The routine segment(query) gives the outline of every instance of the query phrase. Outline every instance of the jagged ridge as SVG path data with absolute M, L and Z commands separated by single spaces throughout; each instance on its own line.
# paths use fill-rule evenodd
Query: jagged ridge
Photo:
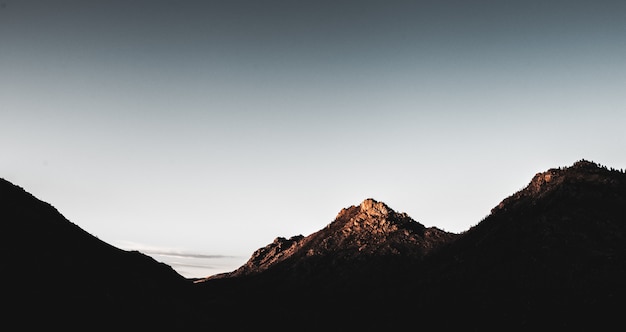
M 607 329 L 620 321 L 615 309 L 622 307 L 626 294 L 624 283 L 626 276 L 626 174 L 582 160 L 569 167 L 553 169 L 537 174 L 524 189 L 504 199 L 489 216 L 470 229 L 429 249 L 418 246 L 421 259 L 394 260 L 407 252 L 403 249 L 393 253 L 399 246 L 387 244 L 414 238 L 417 243 L 429 244 L 427 228 L 373 200 L 342 210 L 333 222 L 311 236 L 277 240 L 272 245 L 258 251 L 257 258 L 280 258 L 264 270 L 252 262 L 240 278 L 225 278 L 202 283 L 207 294 L 226 293 L 214 307 L 228 312 L 248 302 L 249 314 L 258 322 L 279 313 L 281 318 L 313 331 L 340 325 L 340 329 L 357 330 L 402 329 L 416 317 L 420 327 L 442 330 L 488 330 L 581 329 L 588 330 Z
M 537 200 L 559 189 L 563 193 L 568 192 L 572 194 L 582 195 L 585 192 L 577 192 L 581 186 L 588 185 L 598 185 L 605 186 L 607 190 L 623 184 L 619 179 L 624 173 L 613 169 L 609 169 L 591 161 L 582 159 L 568 167 L 552 168 L 544 172 L 537 173 L 526 187 L 506 198 L 502 202 L 492 209 L 492 214 L 496 214 L 516 206 L 520 202 L 526 200 Z
M 272 243 L 255 251 L 249 260 L 243 266 L 232 272 L 209 277 L 210 279 L 217 278 L 242 276 L 260 273 L 286 261 L 295 266 L 305 264 L 306 258 L 328 258 L 328 264 L 334 267 L 346 262 L 361 261 L 366 260 L 370 257 L 379 257 L 391 256 L 415 259 L 419 259 L 435 248 L 454 239 L 457 235 L 433 227 L 427 228 L 414 220 L 405 213 L 398 213 L 383 203 L 368 197 L 359 205 L 341 209 L 334 221 L 321 230 L 306 237 L 299 235 L 290 238 L 278 237 Z

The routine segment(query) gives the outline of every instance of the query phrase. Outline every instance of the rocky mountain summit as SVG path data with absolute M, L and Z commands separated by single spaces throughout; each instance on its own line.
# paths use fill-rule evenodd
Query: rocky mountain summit
M 435 248 L 454 239 L 457 235 L 433 227 L 427 228 L 414 220 L 405 213 L 398 213 L 382 202 L 370 198 L 365 200 L 359 205 L 341 209 L 335 220 L 322 229 L 306 237 L 299 235 L 288 238 L 279 237 L 265 247 L 258 249 L 244 265 L 232 272 L 210 277 L 211 278 L 235 277 L 256 274 L 278 266 L 283 268 L 288 265 L 291 270 L 295 271 L 301 268 L 308 271 L 311 267 L 303 268 L 314 261 L 324 261 L 324 269 L 332 268 L 338 269 L 356 262 L 363 264 L 368 260 L 385 258 L 400 259 L 419 259 Z

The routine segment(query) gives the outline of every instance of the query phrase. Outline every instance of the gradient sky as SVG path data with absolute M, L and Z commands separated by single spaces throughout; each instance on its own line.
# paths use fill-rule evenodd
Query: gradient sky
M 122 248 L 143 250 L 169 263 L 186 276 L 200 276 L 232 270 L 244 263 L 252 253 L 278 236 L 309 235 L 330 223 L 341 209 L 372 197 L 426 225 L 460 233 L 479 222 L 504 198 L 525 186 L 535 173 L 585 158 L 615 168 L 626 168 L 626 1 L 106 1 L 4 1 L 0 2 L 0 175 L 56 207 L 63 215 L 93 235 Z M 202 258 L 202 264 L 176 259 Z

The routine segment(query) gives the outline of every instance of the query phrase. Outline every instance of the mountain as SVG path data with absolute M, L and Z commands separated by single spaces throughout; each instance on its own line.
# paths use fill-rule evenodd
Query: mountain
M 3 262 L 2 285 L 5 322 L 13 320 L 20 328 L 41 327 L 44 321 L 48 327 L 72 327 L 89 328 L 93 326 L 114 328 L 127 327 L 177 326 L 184 324 L 185 308 L 180 305 L 175 294 L 184 293 L 189 289 L 190 282 L 178 274 L 170 267 L 136 251 L 125 251 L 105 243 L 69 221 L 54 208 L 4 179 L 0 179 L 0 215 L 2 222 L 2 244 Z
M 457 294 L 454 302 L 442 299 L 425 304 L 431 311 L 450 310 L 461 312 L 467 323 L 476 320 L 473 325 L 482 323 L 479 313 L 492 311 L 498 315 L 498 322 L 509 324 L 514 321 L 517 326 L 527 328 L 540 326 L 562 329 L 577 329 L 583 327 L 597 329 L 615 323 L 626 297 L 626 192 L 626 174 L 586 160 L 580 160 L 569 167 L 555 168 L 536 174 L 525 188 L 505 199 L 491 210 L 491 214 L 429 259 L 424 268 L 428 273 L 422 277 L 434 289 L 445 287 Z
M 221 313 L 243 312 L 255 326 L 271 325 L 277 321 L 292 324 L 300 329 L 317 330 L 324 328 L 373 330 L 412 327 L 419 328 L 485 330 L 506 329 L 525 330 L 542 328 L 567 329 L 603 329 L 619 323 L 626 292 L 626 174 L 582 159 L 569 167 L 556 168 L 537 174 L 525 188 L 505 199 L 493 209 L 489 216 L 462 234 L 452 234 L 433 228 L 426 228 L 405 214 L 395 212 L 383 203 L 370 199 L 341 211 L 335 220 L 323 229 L 306 237 L 278 238 L 272 243 L 256 251 L 247 263 L 233 272 L 208 278 L 196 284 L 204 300 L 201 305 Z
M 365 200 L 358 206 L 352 206 L 339 212 L 335 220 L 324 228 L 306 237 L 299 235 L 288 239 L 280 237 L 267 246 L 256 251 L 246 264 L 232 272 L 210 277 L 215 278 L 236 277 L 259 274 L 268 271 L 280 270 L 288 273 L 290 278 L 303 279 L 318 277 L 323 273 L 346 274 L 353 273 L 355 267 L 362 269 L 370 265 L 379 269 L 380 260 L 391 261 L 411 261 L 420 259 L 433 249 L 455 238 L 456 234 L 443 231 L 434 227 L 427 228 L 414 220 L 405 213 L 398 213 L 383 203 L 370 198 Z

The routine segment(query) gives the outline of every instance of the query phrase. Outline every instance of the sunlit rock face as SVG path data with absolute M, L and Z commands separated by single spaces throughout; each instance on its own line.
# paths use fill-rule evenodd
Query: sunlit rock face
M 455 238 L 456 234 L 446 232 L 433 227 L 427 228 L 414 220 L 405 213 L 398 213 L 384 203 L 368 198 L 358 205 L 342 209 L 338 214 L 335 220 L 319 231 L 305 237 L 300 235 L 289 238 L 278 237 L 271 243 L 253 253 L 248 262 L 234 272 L 210 277 L 215 278 L 256 274 L 279 265 L 291 264 L 304 269 L 308 261 L 315 261 L 317 265 L 322 259 L 326 267 L 339 266 L 344 263 L 361 262 L 376 258 L 391 257 L 413 259 L 419 259 L 434 248 Z
M 398 213 L 383 203 L 372 199 L 366 199 L 359 206 L 355 206 L 342 210 L 333 222 L 327 228 L 330 232 L 320 234 L 324 236 L 320 252 L 345 249 L 350 248 L 362 253 L 374 255 L 400 255 L 420 257 L 434 247 L 453 238 L 453 235 L 435 228 L 428 228 L 414 220 L 405 213 Z

